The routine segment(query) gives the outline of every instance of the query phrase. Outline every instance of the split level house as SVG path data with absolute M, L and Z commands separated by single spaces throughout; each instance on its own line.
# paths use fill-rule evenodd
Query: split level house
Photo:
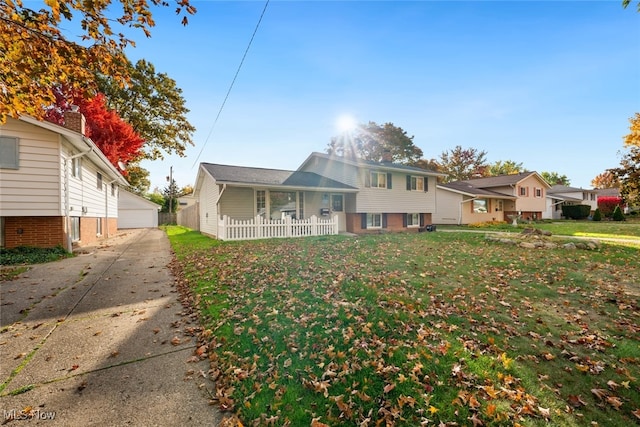
M 547 192 L 546 209 L 543 215 L 543 219 L 562 219 L 562 206 L 573 205 L 589 205 L 592 215 L 598 207 L 597 203 L 598 199 L 598 190 L 592 190 L 560 185 L 552 185 Z
M 224 230 L 227 218 L 239 221 L 277 221 L 286 218 L 298 220 L 314 219 L 334 221 L 337 232 L 364 233 L 388 231 L 417 231 L 433 223 L 432 216 L 436 207 L 436 178 L 442 174 L 435 172 L 385 161 L 375 162 L 314 152 L 294 171 L 203 163 L 200 164 L 194 188 L 194 196 L 198 201 L 200 231 L 206 234 L 225 239 Z
M 459 181 L 437 185 L 437 209 L 433 219 L 436 224 L 467 224 L 497 221 L 504 221 L 511 222 L 515 217 L 524 220 L 533 220 L 542 219 L 546 209 L 546 194 L 550 187 L 548 183 L 536 172 L 526 172 L 518 174 L 503 175 Z
M 26 116 L 17 119 L 9 117 L 0 127 L 0 243 L 2 247 L 11 248 L 22 246 L 49 247 L 61 246 L 71 252 L 75 246 L 84 246 L 108 237 L 117 231 L 119 186 L 128 186 L 125 179 L 90 139 L 84 135 L 85 121 L 84 116 L 75 110 L 65 114 L 65 127 Z

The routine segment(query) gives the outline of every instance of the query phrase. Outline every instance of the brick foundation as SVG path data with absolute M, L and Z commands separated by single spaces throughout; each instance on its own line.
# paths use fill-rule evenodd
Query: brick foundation
M 6 248 L 13 248 L 21 246 L 41 247 L 48 248 L 55 247 L 59 245 L 65 246 L 64 217 L 5 217 L 4 239 Z
M 67 240 L 65 217 L 4 217 L 4 247 L 9 248 L 24 246 L 48 248 L 59 246 L 66 248 Z M 81 247 L 96 243 L 107 238 L 107 226 L 109 238 L 117 234 L 117 218 L 109 218 L 107 222 L 102 217 L 102 235 L 97 236 L 97 217 L 81 217 L 80 222 L 80 242 L 74 242 L 74 247 Z
M 404 218 L 405 214 L 401 213 L 386 213 L 386 227 L 381 229 L 380 228 L 372 229 L 364 229 L 361 227 L 362 223 L 362 214 L 358 213 L 346 213 L 346 231 L 357 234 L 374 234 L 382 232 L 419 232 L 419 227 L 408 227 L 404 226 Z M 432 224 L 432 217 L 430 213 L 424 213 L 422 214 L 424 226 Z

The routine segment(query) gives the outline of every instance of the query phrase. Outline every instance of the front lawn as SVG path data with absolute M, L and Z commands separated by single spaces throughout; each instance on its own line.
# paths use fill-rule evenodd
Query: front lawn
M 640 269 L 637 249 L 605 243 L 600 250 L 527 249 L 491 243 L 478 233 L 447 233 L 391 234 L 359 237 L 329 236 L 325 237 L 221 243 L 181 227 L 168 227 L 167 231 L 177 257 L 176 271 L 193 292 L 193 300 L 200 312 L 220 408 L 231 411 L 245 425 L 333 426 L 338 425 L 534 426 L 631 425 L 640 422 Z

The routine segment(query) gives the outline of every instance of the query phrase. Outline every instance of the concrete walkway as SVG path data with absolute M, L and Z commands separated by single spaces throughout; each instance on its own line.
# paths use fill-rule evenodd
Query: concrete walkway
M 167 266 L 171 260 L 171 249 L 166 235 L 160 229 L 138 229 L 121 232 L 99 247 L 85 249 L 75 258 L 35 266 L 17 279 L 0 283 L 0 418 L 0 423 L 12 425 L 83 426 L 169 426 L 185 425 L 216 426 L 223 419 L 216 407 L 209 404 L 214 388 L 207 376 L 209 365 L 203 349 L 198 350 L 197 337 L 199 330 L 197 319 L 181 304 L 174 278 Z

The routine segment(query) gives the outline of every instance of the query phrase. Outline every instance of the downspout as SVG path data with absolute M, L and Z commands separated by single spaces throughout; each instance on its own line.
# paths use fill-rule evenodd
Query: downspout
M 65 189 L 65 218 L 67 229 L 67 248 L 68 252 L 72 252 L 71 228 L 70 213 L 70 198 L 69 179 L 69 175 L 70 171 L 68 161 L 90 154 L 93 150 L 93 146 L 85 152 L 80 153 L 71 156 L 65 159 L 65 183 L 64 181 Z
M 475 197 L 459 202 L 459 214 L 458 225 L 461 225 L 462 217 L 462 204 L 472 201 L 477 199 L 477 196 L 473 196 Z
M 108 197 L 109 189 L 111 185 L 112 184 L 118 180 L 113 179 L 115 180 L 113 180 L 107 183 L 106 182 L 105 195 L 105 204 L 106 232 L 106 237 L 108 240 L 109 236 L 109 232 L 108 213 Z

